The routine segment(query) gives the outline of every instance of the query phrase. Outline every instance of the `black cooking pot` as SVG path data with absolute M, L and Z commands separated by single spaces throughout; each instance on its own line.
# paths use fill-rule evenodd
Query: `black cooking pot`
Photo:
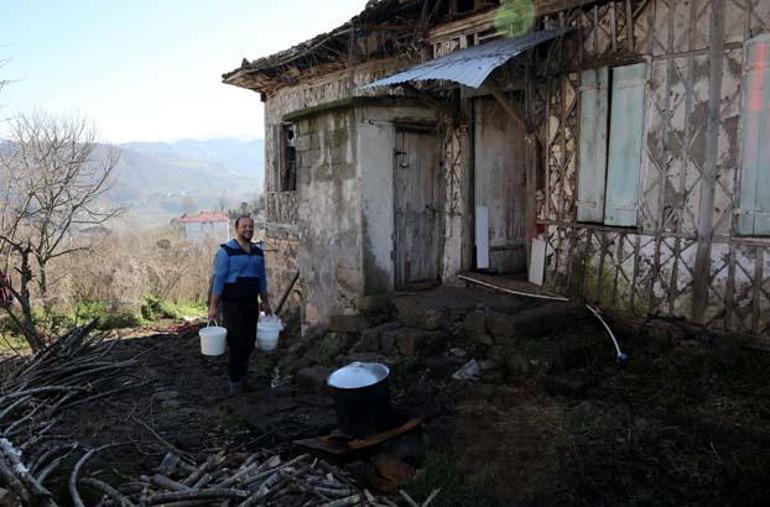
M 332 392 L 338 425 L 344 434 L 358 438 L 364 438 L 391 429 L 393 425 L 393 416 L 388 382 L 389 370 L 387 366 L 377 363 L 354 362 L 335 371 L 328 377 L 327 382 Z

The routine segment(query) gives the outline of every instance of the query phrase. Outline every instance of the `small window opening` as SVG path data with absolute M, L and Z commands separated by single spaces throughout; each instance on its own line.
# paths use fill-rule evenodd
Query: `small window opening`
M 296 169 L 295 126 L 292 124 L 285 124 L 281 126 L 281 150 L 280 185 L 281 191 L 296 191 Z

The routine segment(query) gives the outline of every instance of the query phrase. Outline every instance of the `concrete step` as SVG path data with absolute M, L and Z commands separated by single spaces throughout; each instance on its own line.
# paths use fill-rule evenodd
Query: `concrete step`
M 363 331 L 360 339 L 351 349 L 351 353 L 379 353 L 388 356 L 398 355 L 407 357 L 428 354 L 436 350 L 446 337 L 446 333 L 440 330 L 431 330 L 409 327 L 398 321 L 391 321 Z

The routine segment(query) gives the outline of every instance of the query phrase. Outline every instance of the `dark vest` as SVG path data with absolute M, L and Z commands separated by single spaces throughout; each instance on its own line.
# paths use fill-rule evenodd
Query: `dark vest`
M 246 302 L 258 302 L 260 280 L 259 277 L 245 276 L 239 276 L 235 282 L 225 283 L 224 289 L 222 295 L 222 299 L 227 301 Z M 239 247 L 234 248 L 224 244 L 220 245 L 230 259 L 237 256 L 254 256 L 264 257 L 263 251 L 256 245 L 251 243 L 250 251 L 246 252 Z M 227 267 L 231 269 L 231 265 Z

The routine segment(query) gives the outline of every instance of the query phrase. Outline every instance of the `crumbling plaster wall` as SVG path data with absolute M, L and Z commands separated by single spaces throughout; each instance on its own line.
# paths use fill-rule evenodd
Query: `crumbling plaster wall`
M 303 299 L 309 288 L 301 265 L 298 261 L 299 235 L 298 197 L 297 192 L 281 192 L 278 188 L 278 172 L 277 145 L 275 137 L 276 127 L 281 125 L 286 115 L 309 108 L 329 103 L 355 95 L 372 95 L 376 91 L 359 91 L 357 87 L 388 74 L 404 63 L 388 59 L 359 65 L 346 71 L 326 75 L 321 78 L 305 79 L 299 84 L 282 88 L 266 94 L 264 115 L 265 133 L 265 183 L 268 261 L 269 289 L 274 300 L 286 290 L 297 270 L 301 271 L 296 293 L 304 297 L 293 297 L 288 300 L 289 309 L 299 313 L 301 318 L 305 320 Z
M 759 0 L 693 0 L 686 2 L 658 0 L 647 2 L 610 2 L 583 10 L 575 20 L 580 29 L 577 43 L 565 42 L 559 46 L 562 63 L 558 72 L 545 77 L 539 90 L 530 97 L 532 110 L 541 111 L 540 131 L 546 141 L 544 159 L 548 173 L 546 206 L 539 219 L 547 225 L 547 240 L 551 250 L 546 269 L 546 281 L 551 287 L 617 308 L 641 314 L 658 314 L 682 317 L 718 329 L 765 336 L 770 332 L 770 242 L 767 238 L 738 236 L 735 227 L 740 157 L 740 94 L 745 40 L 770 30 L 770 2 Z M 641 59 L 647 62 L 647 81 L 638 227 L 631 230 L 577 223 L 575 213 L 579 128 L 579 69 Z M 709 107 L 715 99 L 715 135 L 714 183 L 709 183 Z M 701 232 L 704 220 L 713 227 L 711 233 Z M 699 250 L 706 254 L 699 263 Z
M 303 325 L 305 329 L 326 324 L 331 316 L 338 313 L 357 313 L 362 301 L 363 286 L 361 188 L 356 141 L 357 129 L 354 111 L 350 108 L 326 113 L 297 121 L 297 153 L 298 235 L 297 261 L 302 270 L 305 301 Z

